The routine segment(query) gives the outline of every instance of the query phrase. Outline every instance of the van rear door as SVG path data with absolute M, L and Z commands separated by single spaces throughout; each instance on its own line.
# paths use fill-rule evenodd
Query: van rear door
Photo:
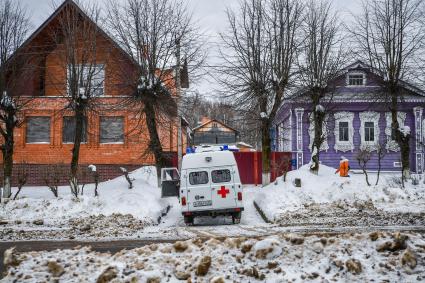
M 187 179 L 187 201 L 189 211 L 204 210 L 210 210 L 212 207 L 211 190 L 209 169 L 195 169 L 193 170 L 188 170 Z
M 231 166 L 226 167 L 214 168 L 211 171 L 211 184 L 212 200 L 214 204 L 214 208 L 231 208 L 236 207 L 236 196 L 234 182 L 233 170 Z

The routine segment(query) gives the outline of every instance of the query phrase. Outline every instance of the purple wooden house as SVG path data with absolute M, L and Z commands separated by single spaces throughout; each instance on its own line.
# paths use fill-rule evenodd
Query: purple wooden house
M 334 86 L 328 96 L 322 104 L 328 113 L 324 127 L 326 138 L 321 148 L 320 159 L 323 164 L 333 167 L 337 167 L 341 156 L 348 158 L 352 169 L 360 169 L 356 157 L 359 149 L 366 148 L 372 152 L 372 158 L 368 164 L 368 170 L 376 170 L 378 166 L 378 160 L 376 150 L 378 146 L 385 147 L 386 153 L 381 163 L 383 171 L 401 171 L 400 150 L 397 144 L 391 137 L 391 117 L 386 104 L 382 102 L 380 81 L 383 79 L 361 61 L 357 61 L 344 69 L 341 75 L 328 84 Z M 289 151 L 293 153 L 297 168 L 310 162 L 314 127 L 310 117 L 312 107 L 306 98 L 306 93 L 300 92 L 288 98 L 280 108 L 275 124 L 274 146 L 277 151 Z M 398 118 L 400 125 L 409 126 L 411 133 L 411 151 L 410 164 L 412 172 L 423 173 L 424 169 L 424 149 L 422 145 L 425 131 L 425 122 L 423 113 L 425 102 L 425 92 L 412 85 L 403 83 L 406 95 L 400 105 Z

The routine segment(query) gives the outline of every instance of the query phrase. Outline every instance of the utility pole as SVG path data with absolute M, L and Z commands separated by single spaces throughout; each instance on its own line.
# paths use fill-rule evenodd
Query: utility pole
M 180 107 L 181 97 L 181 83 L 180 52 L 180 38 L 176 39 L 176 61 L 177 59 L 176 68 L 176 85 L 177 107 L 177 121 L 178 125 L 177 132 L 177 144 L 178 164 L 178 168 L 179 172 L 180 172 L 182 161 L 182 132 Z

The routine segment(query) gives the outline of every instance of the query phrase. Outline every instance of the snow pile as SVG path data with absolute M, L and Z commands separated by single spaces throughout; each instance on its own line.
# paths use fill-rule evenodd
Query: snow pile
M 393 184 L 394 174 L 381 176 L 380 184 L 376 186 L 366 186 L 364 174 L 354 174 L 350 172 L 350 178 L 344 178 L 335 173 L 335 169 L 327 166 L 321 165 L 318 175 L 312 174 L 309 170 L 309 166 L 305 165 L 299 169 L 287 173 L 287 181 L 283 183 L 283 178 L 279 177 L 276 182 L 260 189 L 258 194 L 255 200 L 269 219 L 276 220 L 281 214 L 316 205 L 328 205 L 333 204 L 346 207 L 364 205 L 390 212 L 406 212 L 425 213 L 425 185 L 421 182 L 417 187 L 406 183 L 406 188 L 402 188 L 397 184 Z M 293 183 L 295 178 L 301 178 L 301 187 L 295 187 Z M 375 174 L 370 174 L 369 179 L 374 182 L 376 177 Z
M 405 125 L 405 126 L 399 128 L 400 131 L 405 137 L 411 134 L 411 130 L 409 126 Z
M 70 250 L 57 250 L 49 252 L 31 252 L 16 255 L 12 249 L 5 252 L 5 263 L 8 271 L 3 281 L 36 282 L 52 281 L 71 282 L 244 282 L 412 282 L 425 280 L 425 240 L 421 234 L 402 235 L 398 233 L 392 235 L 377 232 L 369 234 L 345 234 L 334 236 L 312 236 L 306 237 L 290 234 L 282 234 L 263 239 L 227 238 L 220 240 L 212 238 L 208 240 L 197 238 L 172 244 L 154 244 L 131 250 L 124 250 L 115 254 L 93 252 L 87 247 Z M 278 250 L 284 253 L 274 253 Z
M 276 258 L 282 254 L 282 248 L 280 245 L 279 240 L 274 237 L 272 238 L 267 238 L 263 240 L 256 242 L 252 249 L 256 257 L 270 259 Z
M 319 104 L 315 107 L 315 111 L 317 112 L 324 113 L 325 112 L 325 108 L 321 105 Z
M 131 177 L 135 179 L 133 189 L 129 190 L 127 180 L 122 176 L 112 180 L 100 183 L 98 189 L 99 197 L 94 197 L 94 184 L 89 184 L 84 187 L 84 195 L 80 196 L 76 200 L 71 194 L 68 186 L 59 187 L 59 198 L 54 198 L 52 193 L 45 187 L 24 187 L 18 199 L 14 201 L 0 204 L 0 219 L 4 219 L 11 222 L 14 221 L 33 223 L 34 220 L 43 220 L 43 224 L 47 226 L 59 226 L 66 225 L 70 219 L 80 219 L 98 215 L 102 215 L 109 216 L 115 214 L 120 214 L 124 215 L 128 214 L 137 219 L 142 220 L 147 223 L 156 223 L 158 218 L 171 201 L 178 201 L 175 199 L 161 199 L 161 194 L 160 190 L 157 186 L 157 181 L 156 172 L 154 167 L 145 167 L 136 170 L 131 173 Z

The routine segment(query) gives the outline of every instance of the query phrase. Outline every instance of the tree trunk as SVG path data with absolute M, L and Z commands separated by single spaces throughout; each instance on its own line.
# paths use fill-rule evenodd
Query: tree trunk
M 320 149 L 323 142 L 323 131 L 324 113 L 315 110 L 313 111 L 314 129 L 314 135 L 312 147 L 312 155 L 311 159 L 310 172 L 317 175 L 319 170 L 320 153 Z
M 4 182 L 3 187 L 3 198 L 11 198 L 11 183 L 13 168 L 13 163 L 14 141 L 14 130 L 15 124 L 14 117 L 14 113 L 8 113 L 6 121 L 6 133 L 3 149 L 2 147 L 3 159 Z
M 381 169 L 381 158 L 382 160 L 381 156 L 379 156 L 380 153 L 378 153 L 378 165 L 377 177 L 376 181 L 375 186 L 377 186 L 379 182 Z M 381 150 L 385 150 L 383 149 L 378 149 Z
M 81 143 L 83 135 L 84 127 L 84 112 L 82 107 L 78 107 L 75 112 L 75 131 L 73 149 L 72 148 L 71 170 L 70 183 L 72 191 L 77 192 L 77 197 L 79 192 L 78 183 L 78 176 L 79 156 Z
M 409 146 L 410 138 L 410 134 L 405 133 L 400 130 L 400 126 L 397 119 L 398 115 L 398 97 L 395 91 L 393 91 L 391 103 L 392 130 L 395 136 L 395 140 L 400 148 L 401 161 L 402 165 L 402 178 L 403 182 L 410 178 L 410 144 Z
M 270 126 L 269 119 L 263 117 L 262 122 L 262 185 L 265 186 L 269 184 L 270 182 L 270 165 L 271 147 Z
M 164 155 L 161 143 L 159 136 L 157 127 L 156 114 L 153 105 L 148 100 L 145 104 L 145 112 L 144 110 L 148 130 L 150 137 L 149 150 L 154 154 L 157 173 L 158 186 L 160 186 L 161 169 L 166 166 L 166 159 Z

